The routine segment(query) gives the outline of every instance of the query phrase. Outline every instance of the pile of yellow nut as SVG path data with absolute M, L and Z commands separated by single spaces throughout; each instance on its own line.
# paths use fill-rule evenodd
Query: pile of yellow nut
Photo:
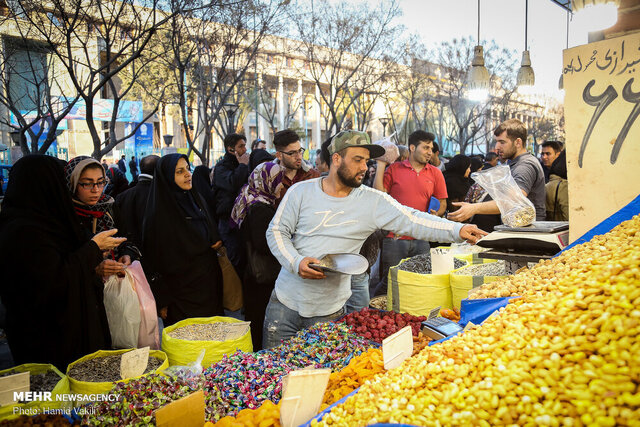
M 523 295 L 483 323 L 448 341 L 425 349 L 418 355 L 408 359 L 401 366 L 365 383 L 356 394 L 335 408 L 321 420 L 320 425 L 362 425 L 378 423 L 403 423 L 423 426 L 474 425 L 487 426 L 511 424 L 524 425 L 640 425 L 640 215 L 613 230 L 536 267 L 503 281 L 486 285 L 486 296 Z

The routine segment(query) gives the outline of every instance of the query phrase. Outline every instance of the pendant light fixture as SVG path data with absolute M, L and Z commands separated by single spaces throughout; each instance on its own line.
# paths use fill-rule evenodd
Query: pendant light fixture
M 618 8 L 620 4 L 620 0 L 572 0 L 572 10 L 575 14 L 576 24 L 590 32 L 603 30 L 611 27 L 618 21 Z
M 528 0 L 525 0 L 525 49 L 523 52 L 522 57 L 521 66 L 517 74 L 517 85 L 520 92 L 520 88 L 533 86 L 535 83 L 535 75 L 531 65 L 530 53 L 528 49 L 527 43 L 528 29 Z
M 483 47 L 480 43 L 480 0 L 478 0 L 478 33 L 477 44 L 474 48 L 474 56 L 468 78 L 468 99 L 475 101 L 482 101 L 488 97 L 490 78 L 488 71 L 485 66 L 484 58 Z

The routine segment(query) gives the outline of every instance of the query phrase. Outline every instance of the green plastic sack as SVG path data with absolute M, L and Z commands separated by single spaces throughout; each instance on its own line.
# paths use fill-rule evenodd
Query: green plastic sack
M 454 273 L 468 266 L 450 272 L 450 283 L 452 295 L 452 302 L 454 307 L 460 308 L 461 300 L 468 298 L 469 291 L 486 283 L 490 283 L 503 278 L 507 276 L 479 276 L 459 275 Z M 484 259 L 484 262 L 477 262 L 476 264 L 495 262 L 495 260 L 488 259 Z M 479 260 L 483 260 L 482 258 L 478 258 Z
M 68 377 L 72 394 L 108 394 L 115 383 L 120 381 L 110 382 L 95 382 L 79 381 L 72 378 Z M 67 377 L 72 367 L 79 363 L 87 360 L 122 354 L 134 349 L 122 349 L 120 350 L 101 350 L 85 356 L 75 361 L 68 366 L 67 371 Z M 164 362 L 153 373 L 159 373 L 169 366 L 167 355 L 163 351 L 157 350 L 149 350 L 149 357 L 156 357 Z M 129 378 L 121 381 L 128 382 L 134 378 Z M 149 374 L 145 374 L 135 378 L 139 378 Z
M 225 341 L 184 340 L 171 337 L 167 334 L 178 328 L 193 324 L 205 324 L 221 322 L 226 323 L 234 323 L 242 321 L 228 317 L 216 316 L 208 318 L 189 318 L 176 323 L 164 329 L 162 336 L 162 348 L 166 353 L 168 357 L 170 366 L 187 366 L 195 361 L 203 349 L 205 350 L 205 355 L 201 365 L 205 368 L 221 360 L 226 353 L 230 355 L 239 350 L 246 352 L 252 352 L 253 350 L 250 330 L 238 339 Z
M 403 259 L 398 265 L 389 269 L 388 281 L 387 310 L 403 313 L 405 312 L 415 316 L 428 315 L 430 310 L 439 306 L 442 308 L 452 308 L 452 300 L 451 289 L 449 281 L 449 273 L 436 275 L 430 274 L 421 274 L 400 270 L 398 266 L 407 259 Z
M 51 371 L 55 372 L 60 377 L 60 381 L 56 385 L 52 391 L 51 402 L 47 401 L 34 401 L 26 403 L 19 403 L 11 404 L 0 407 L 0 420 L 17 418 L 21 412 L 14 413 L 14 408 L 19 408 L 26 411 L 26 415 L 35 415 L 49 409 L 58 409 L 70 407 L 69 402 L 65 402 L 56 398 L 56 396 L 69 393 L 70 387 L 68 378 L 53 365 L 49 364 L 37 364 L 24 364 L 6 370 L 0 371 L 0 375 L 11 373 L 16 373 L 29 372 L 32 374 L 42 374 Z

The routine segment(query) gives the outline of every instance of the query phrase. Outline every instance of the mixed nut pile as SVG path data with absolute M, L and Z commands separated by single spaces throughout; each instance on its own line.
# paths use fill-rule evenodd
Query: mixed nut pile
M 361 425 L 375 423 L 400 423 L 425 426 L 440 425 L 635 425 L 640 418 L 640 309 L 640 215 L 604 234 L 519 274 L 482 286 L 475 297 L 502 297 L 523 294 L 479 326 L 436 346 L 429 347 L 416 356 L 406 360 L 403 365 L 362 385 L 359 392 L 334 409 L 320 421 L 319 425 Z

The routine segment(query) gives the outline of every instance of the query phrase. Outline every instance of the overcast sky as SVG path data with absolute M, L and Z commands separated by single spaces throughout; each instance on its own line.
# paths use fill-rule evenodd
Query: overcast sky
M 532 64 L 536 77 L 536 90 L 555 96 L 559 95 L 557 87 L 562 65 L 562 51 L 566 46 L 567 12 L 550 0 L 529 0 L 528 29 L 528 41 Z M 436 46 L 439 42 L 462 37 L 477 37 L 477 0 L 398 0 L 404 13 L 399 22 L 407 27 L 407 31 L 418 33 L 427 47 Z M 480 39 L 494 40 L 500 45 L 517 51 L 518 62 L 520 61 L 525 41 L 525 0 L 480 0 Z M 569 25 L 569 47 L 587 43 L 587 33 L 579 28 L 574 22 Z M 369 0 L 371 4 L 377 0 Z

